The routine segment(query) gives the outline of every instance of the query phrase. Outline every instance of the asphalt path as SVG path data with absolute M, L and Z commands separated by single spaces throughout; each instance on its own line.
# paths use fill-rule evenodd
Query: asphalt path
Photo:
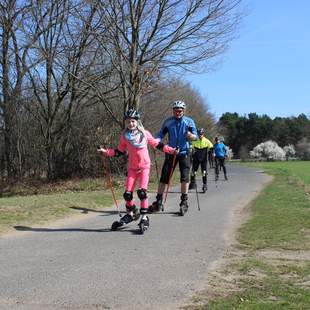
M 204 287 L 210 266 L 225 254 L 234 226 L 234 219 L 238 214 L 238 210 L 250 202 L 270 178 L 260 171 L 242 167 L 228 165 L 229 180 L 225 181 L 221 173 L 219 182 L 215 183 L 213 169 L 208 174 L 208 190 L 205 194 L 199 193 L 201 211 L 198 211 L 195 191 L 190 191 L 190 209 L 184 217 L 178 216 L 180 195 L 179 186 L 174 187 L 168 195 L 165 211 L 150 215 L 150 229 L 143 235 L 139 234 L 137 222 L 133 222 L 121 230 L 114 232 L 110 231 L 111 223 L 119 218 L 113 207 L 102 211 L 83 210 L 84 216 L 77 221 L 69 221 L 59 226 L 29 227 L 16 227 L 15 235 L 0 237 L 0 310 L 34 310 L 77 309 L 175 309 L 189 302 L 191 296 Z M 154 193 L 150 195 L 150 203 L 156 194 Z M 198 182 L 200 191 L 202 184 Z

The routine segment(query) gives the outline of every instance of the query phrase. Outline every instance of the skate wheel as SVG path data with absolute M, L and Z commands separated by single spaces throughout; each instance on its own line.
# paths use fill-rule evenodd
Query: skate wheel
M 149 219 L 148 216 L 146 220 L 141 220 L 141 222 L 139 224 L 140 233 L 143 234 L 144 234 L 144 232 L 148 229 L 149 225 Z
M 182 216 L 184 216 L 185 212 L 184 211 L 184 207 L 182 206 L 181 205 L 179 215 Z
M 144 224 L 145 223 L 140 223 L 139 226 L 141 235 L 142 234 L 144 234 L 145 229 L 146 231 Z
M 112 223 L 111 229 L 112 231 L 116 231 L 120 225 L 118 224 L 121 224 L 117 221 L 116 221 Z

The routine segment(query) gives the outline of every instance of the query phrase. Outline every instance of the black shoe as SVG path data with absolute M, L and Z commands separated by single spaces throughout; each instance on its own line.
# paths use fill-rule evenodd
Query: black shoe
M 226 174 L 225 176 L 224 176 L 226 181 L 228 181 L 228 178 Z
M 132 215 L 128 213 L 126 213 L 120 220 L 119 222 L 122 224 L 121 226 L 129 223 L 133 221 L 134 219 Z
M 190 182 L 189 186 L 189 190 L 196 189 L 196 185 L 197 186 L 195 182 Z
M 207 186 L 205 183 L 202 188 L 202 192 L 205 193 L 207 190 Z
M 161 210 L 163 210 L 163 204 L 160 202 L 156 201 L 152 203 L 153 204 L 148 207 L 148 211 L 149 213 L 158 212 Z
M 131 205 L 133 206 L 126 206 L 126 208 L 127 214 L 131 215 L 133 220 L 135 221 L 139 219 L 140 215 L 139 208 L 135 205 Z
M 183 200 L 185 201 L 181 201 L 180 206 L 180 210 L 179 212 L 180 216 L 184 216 L 187 211 L 188 211 L 188 206 L 189 208 L 187 201 L 188 200 Z

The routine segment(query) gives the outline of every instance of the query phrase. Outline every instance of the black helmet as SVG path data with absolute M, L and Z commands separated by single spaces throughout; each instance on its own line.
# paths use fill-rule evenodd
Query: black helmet
M 136 120 L 140 119 L 140 115 L 138 111 L 134 110 L 133 108 L 129 108 L 125 113 L 124 115 L 124 119 L 136 119 Z
M 200 128 L 198 131 L 198 135 L 203 135 L 205 132 L 204 128 Z

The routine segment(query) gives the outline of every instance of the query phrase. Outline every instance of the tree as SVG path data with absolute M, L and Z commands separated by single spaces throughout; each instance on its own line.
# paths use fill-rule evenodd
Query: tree
M 295 149 L 293 145 L 286 145 L 288 146 L 284 146 L 283 149 L 285 153 L 286 160 L 290 160 L 289 159 L 294 157 L 296 153 Z
M 93 94 L 94 84 L 109 80 L 107 72 L 103 70 L 103 65 L 99 64 L 96 55 L 98 48 L 93 48 L 94 34 L 93 24 L 97 10 L 97 5 L 92 3 L 87 4 L 82 1 L 59 0 L 45 1 L 37 1 L 36 5 L 31 8 L 31 23 L 33 27 L 43 30 L 32 48 L 32 52 L 27 61 L 33 65 L 27 75 L 32 93 L 32 97 L 29 110 L 35 117 L 41 129 L 46 157 L 48 178 L 52 179 L 65 176 L 69 166 L 66 162 L 73 151 L 71 142 L 74 118 L 85 109 L 97 101 Z M 95 70 L 99 68 L 103 71 L 100 74 Z M 104 89 L 98 93 L 103 97 Z
M 97 33 L 98 43 L 109 56 L 112 64 L 118 74 L 118 78 L 121 83 L 123 108 L 124 112 L 129 106 L 139 108 L 142 95 L 150 90 L 155 79 L 170 71 L 179 72 L 186 70 L 206 70 L 212 66 L 219 55 L 225 51 L 233 38 L 241 15 L 238 10 L 241 0 L 160 0 L 122 0 L 118 1 L 108 0 L 100 3 L 100 20 L 102 24 L 103 30 Z
M 250 152 L 250 156 L 254 158 L 260 159 L 271 160 L 283 160 L 285 157 L 285 153 L 281 147 L 279 147 L 277 143 L 273 141 L 269 140 L 258 145 L 251 151 Z
M 304 137 L 298 142 L 296 148 L 298 157 L 301 159 L 305 160 L 309 160 L 310 158 L 310 143 L 308 139 Z
M 0 64 L 0 109 L 1 127 L 4 137 L 4 153 L 5 169 L 9 178 L 17 174 L 21 175 L 22 171 L 22 152 L 21 129 L 19 113 L 23 107 L 23 94 L 25 77 L 31 66 L 26 60 L 28 54 L 30 53 L 34 43 L 42 32 L 39 28 L 33 27 L 29 23 L 32 1 L 5 0 L 0 2 L 0 45 L 1 49 Z

